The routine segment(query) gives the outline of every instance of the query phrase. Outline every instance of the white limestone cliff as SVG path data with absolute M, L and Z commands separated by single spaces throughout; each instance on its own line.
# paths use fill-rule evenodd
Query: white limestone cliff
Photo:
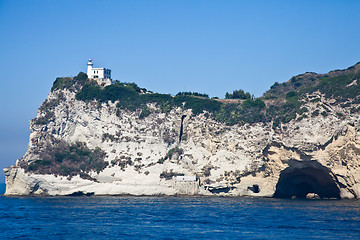
M 5 169 L 6 181 L 6 195 L 70 195 L 76 193 L 103 195 L 164 195 L 187 194 L 235 196 L 252 196 L 271 197 L 275 194 L 281 174 L 292 181 L 306 168 L 313 172 L 312 177 L 320 184 L 338 189 L 340 198 L 360 198 L 360 162 L 358 158 L 360 151 L 360 143 L 358 114 L 350 114 L 348 109 L 344 109 L 339 106 L 333 106 L 328 116 L 318 116 L 282 124 L 281 128 L 274 130 L 271 123 L 262 123 L 227 126 L 214 120 L 206 114 L 192 115 L 190 110 L 176 108 L 167 113 L 161 113 L 154 104 L 147 104 L 153 113 L 143 119 L 139 118 L 140 111 L 131 112 L 124 110 L 117 112 L 116 103 L 108 102 L 99 106 L 96 101 L 88 103 L 76 100 L 74 92 L 66 89 L 51 92 L 48 96 L 48 101 L 62 97 L 60 103 L 53 109 L 54 119 L 45 124 L 36 124 L 32 120 L 28 151 L 14 166 Z M 31 162 L 38 159 L 38 152 L 55 139 L 62 140 L 68 143 L 84 142 L 89 149 L 101 148 L 107 154 L 105 159 L 109 164 L 104 170 L 98 173 L 94 171 L 89 173 L 94 180 L 84 179 L 79 176 L 68 177 L 52 174 L 38 174 L 27 172 L 21 167 L 21 163 Z M 191 189 L 196 186 L 195 190 L 189 191 L 188 182 L 174 183 L 174 179 L 166 179 L 159 176 L 165 172 L 174 172 L 197 177 L 196 182 L 191 184 Z M 170 150 L 176 147 L 183 152 L 173 154 L 170 159 L 162 160 Z M 122 165 L 117 164 L 122 159 L 131 159 L 132 164 Z M 284 180 L 284 185 L 278 186 L 278 192 L 284 191 L 288 183 Z M 317 103 L 308 102 L 305 106 L 314 110 Z M 183 136 L 179 144 L 180 125 L 183 124 Z M 37 118 L 43 117 L 44 111 L 38 110 Z M 338 117 L 335 112 L 342 113 L 345 117 Z M 321 100 L 326 105 L 326 100 Z

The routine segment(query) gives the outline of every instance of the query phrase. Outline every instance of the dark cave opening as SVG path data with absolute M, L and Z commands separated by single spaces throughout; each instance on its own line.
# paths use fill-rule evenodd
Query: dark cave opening
M 276 188 L 274 195 L 275 198 L 306 198 L 309 193 L 317 194 L 321 198 L 340 198 L 340 191 L 337 185 L 334 180 L 330 175 L 330 171 L 319 163 L 315 164 L 313 160 L 310 164 L 302 163 L 301 165 L 291 166 L 283 170 L 280 175 Z

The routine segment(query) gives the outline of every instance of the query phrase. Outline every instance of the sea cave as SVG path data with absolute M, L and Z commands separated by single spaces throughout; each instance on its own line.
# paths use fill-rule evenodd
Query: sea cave
M 316 161 L 302 162 L 296 160 L 296 164 L 289 165 L 289 167 L 283 170 L 280 175 L 276 188 L 274 195 L 275 198 L 300 198 L 302 199 L 307 198 L 308 194 L 313 194 L 313 195 L 323 199 L 334 199 L 332 198 L 340 199 L 340 191 L 336 183 L 333 178 L 330 174 L 330 170 L 323 166 Z

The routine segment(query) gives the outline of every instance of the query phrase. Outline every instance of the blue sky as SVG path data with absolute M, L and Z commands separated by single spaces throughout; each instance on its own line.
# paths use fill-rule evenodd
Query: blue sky
M 360 1 L 313 1 L 231 1 L 199 0 L 163 1 L 159 0 L 129 1 L 76 1 L 0 0 L 0 66 L 1 76 L 0 101 L 0 169 L 11 165 L 26 152 L 30 130 L 28 121 L 34 117 L 39 106 L 45 100 L 55 78 L 59 76 L 73 76 L 82 71 L 86 71 L 87 58 L 93 58 L 95 67 L 106 67 L 112 69 L 112 78 L 120 81 L 135 82 L 140 86 L 156 92 L 175 94 L 179 91 L 197 91 L 222 98 L 228 90 L 243 89 L 259 96 L 276 81 L 283 82 L 295 75 L 309 71 L 323 73 L 336 69 L 346 68 L 360 61 L 360 30 L 358 26 L 360 22 Z M 0 171 L 0 182 L 4 182 L 4 174 Z

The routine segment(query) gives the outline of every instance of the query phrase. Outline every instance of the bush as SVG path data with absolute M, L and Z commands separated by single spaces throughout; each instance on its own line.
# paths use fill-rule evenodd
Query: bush
M 146 106 L 144 106 L 141 111 L 140 116 L 139 114 L 139 119 L 142 119 L 150 115 L 151 113 L 150 109 Z
M 286 99 L 293 98 L 291 97 L 296 97 L 297 95 L 298 94 L 294 91 L 289 91 L 291 92 L 287 92 L 286 95 Z
M 329 114 L 325 111 L 324 111 L 320 113 L 322 114 L 321 115 L 324 117 L 325 117 Z
M 312 112 L 311 115 L 313 117 L 314 117 L 319 115 L 319 110 L 316 110 Z
M 162 164 L 166 161 L 165 160 L 164 158 L 160 158 L 157 162 L 157 163 Z
M 208 94 L 204 94 L 196 92 L 180 92 L 175 95 L 177 96 L 195 96 L 200 97 L 209 98 L 209 95 Z
M 264 109 L 266 106 L 264 102 L 263 102 L 261 98 L 256 98 L 255 100 L 251 98 L 246 99 L 242 104 L 242 107 L 245 108 L 253 108 Z
M 83 85 L 88 81 L 88 77 L 86 73 L 82 72 L 81 72 L 75 77 L 73 78 L 74 82 L 82 86 Z
M 163 179 L 169 180 L 173 178 L 175 176 L 184 176 L 184 174 L 182 173 L 173 172 L 172 168 L 168 173 L 168 171 L 164 171 L 160 174 L 160 178 L 165 178 Z
M 275 82 L 270 88 L 270 89 L 274 89 L 280 85 L 278 82 Z
M 59 141 L 54 145 L 45 147 L 39 154 L 40 159 L 28 162 L 21 162 L 20 167 L 26 170 L 24 171 L 39 174 L 50 174 L 64 176 L 71 176 L 80 175 L 81 178 L 89 179 L 88 172 L 93 171 L 100 172 L 109 164 L 103 160 L 107 154 L 99 148 L 95 148 L 94 150 L 89 149 L 85 144 L 80 142 L 69 144 L 63 141 Z
M 52 110 L 57 106 L 58 106 L 61 100 L 62 99 L 58 98 L 56 99 L 46 100 L 41 104 L 40 109 L 42 111 L 48 111 Z
M 88 84 L 84 85 L 81 91 L 76 94 L 76 99 L 84 101 L 88 101 L 98 99 L 101 95 L 102 90 L 100 86 L 98 85 L 96 85 Z
M 183 103 L 185 103 L 184 106 L 185 109 L 192 109 L 193 114 L 197 115 L 198 114 L 203 113 L 203 111 L 207 111 L 211 113 L 220 110 L 220 108 L 222 104 L 220 102 L 213 100 L 209 99 L 193 98 L 195 97 L 185 96 L 175 96 L 173 99 L 176 106 L 182 106 Z
M 175 148 L 170 149 L 164 158 L 165 160 L 170 159 L 171 159 L 173 155 L 177 154 L 179 155 L 183 154 L 183 149 L 182 149 L 178 147 L 173 147 Z
M 37 118 L 34 119 L 34 124 L 39 125 L 43 125 L 47 124 L 54 119 L 55 115 L 54 112 L 50 111 L 47 110 L 44 116 Z
M 245 93 L 243 89 L 242 91 L 241 89 L 239 90 L 234 90 L 232 94 L 229 94 L 228 91 L 225 95 L 225 98 L 228 99 L 248 99 L 252 98 L 251 94 L 248 92 Z
M 51 91 L 54 91 L 60 89 L 60 90 L 66 88 L 70 88 L 74 85 L 75 81 L 72 78 L 68 77 L 57 77 L 52 86 Z

